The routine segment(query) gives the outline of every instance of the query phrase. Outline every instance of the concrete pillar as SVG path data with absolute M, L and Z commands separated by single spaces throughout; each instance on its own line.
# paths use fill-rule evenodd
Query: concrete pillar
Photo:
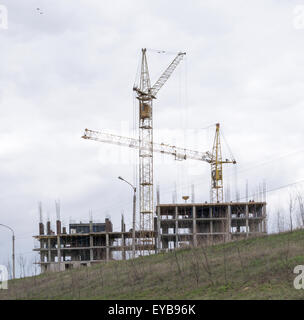
M 209 218 L 211 219 L 210 222 L 210 234 L 213 234 L 213 219 L 212 221 L 213 216 L 212 211 L 212 207 L 209 207 Z
M 61 222 L 62 221 L 58 220 L 56 222 L 56 231 L 57 235 L 60 234 L 61 234 Z
M 44 225 L 41 221 L 39 224 L 39 235 L 44 235 Z
M 122 247 L 122 259 L 125 260 L 126 260 L 125 244 L 125 238 L 123 233 L 121 237 L 122 241 L 122 245 L 121 243 Z
M 62 270 L 60 269 L 61 265 L 61 242 L 60 235 L 57 235 L 57 250 L 58 266 L 58 271 Z
M 161 248 L 161 221 L 160 208 L 158 205 L 157 210 L 157 251 L 158 253 Z
M 247 203 L 246 205 L 246 235 L 247 239 L 249 235 L 249 207 Z
M 40 258 L 40 262 L 44 262 L 44 253 L 40 250 L 39 253 Z M 44 240 L 42 239 L 40 239 L 40 249 L 41 249 L 44 248 Z M 40 264 L 41 268 L 42 268 L 42 267 Z
M 231 240 L 231 207 L 232 206 L 228 205 L 227 212 L 227 231 L 226 229 L 227 235 L 227 239 L 228 241 Z
M 90 242 L 90 261 L 93 261 L 94 260 L 93 249 L 94 243 L 93 239 L 93 235 L 91 234 L 90 234 L 90 240 L 89 238 Z
M 47 235 L 50 235 L 51 233 L 51 225 L 50 221 L 47 221 Z
M 93 248 L 94 244 L 93 239 L 93 235 L 91 234 L 93 231 L 93 223 L 91 220 L 89 223 L 89 230 L 90 234 L 89 238 L 90 246 L 90 261 L 93 261 L 94 257 L 93 252 Z
M 109 235 L 110 234 L 106 233 L 106 261 L 109 261 L 110 255 L 109 240 Z
M 107 218 L 105 220 L 105 231 L 108 232 L 112 232 L 113 230 L 113 226 L 111 221 Z
M 154 230 L 154 249 L 155 253 L 158 253 L 158 240 L 157 225 L 157 217 L 154 217 L 153 221 L 154 220 L 153 226 Z M 156 211 L 155 211 L 156 213 L 158 212 Z
M 162 222 L 161 226 L 162 228 L 162 232 L 161 243 L 162 249 L 168 249 L 168 237 L 162 235 L 166 234 L 164 235 L 168 234 L 168 226 L 167 222 L 163 221 Z
M 48 260 L 46 261 L 51 262 L 51 239 L 49 238 L 47 239 L 48 253 Z
M 196 215 L 196 208 L 197 207 L 193 206 L 193 246 L 196 247 L 197 247 L 197 230 Z
M 262 212 L 263 218 L 263 228 L 262 232 L 267 233 L 267 223 L 266 208 L 266 204 L 267 203 L 263 204 Z
M 124 216 L 122 213 L 121 220 L 121 232 L 125 232 L 125 225 L 124 220 Z

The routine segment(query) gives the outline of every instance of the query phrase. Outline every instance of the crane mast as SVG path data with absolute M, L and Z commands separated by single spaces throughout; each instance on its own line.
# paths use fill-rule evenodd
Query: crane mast
M 139 139 L 140 143 L 139 154 L 139 194 L 140 216 L 140 231 L 152 231 L 149 239 L 153 239 L 152 235 L 153 225 L 153 148 L 149 148 L 153 142 L 153 120 L 152 113 L 153 99 L 150 93 L 151 89 L 150 79 L 146 54 L 146 49 L 142 49 L 142 60 L 140 82 L 140 91 L 137 91 L 137 98 L 139 101 Z
M 137 94 L 137 98 L 139 102 L 139 181 L 140 225 L 140 231 L 151 232 L 150 236 L 144 241 L 153 241 L 153 161 L 153 99 L 156 99 L 156 95 L 169 78 L 185 54 L 180 52 L 177 56 L 157 81 L 152 88 L 151 85 L 149 72 L 146 53 L 147 49 L 142 49 L 142 54 L 140 78 L 139 88 L 134 85 L 133 89 Z
M 212 152 L 211 171 L 211 184 L 210 193 L 211 191 L 210 198 L 211 203 L 223 202 L 223 169 L 222 165 L 230 163 L 235 164 L 237 163 L 234 159 L 232 160 L 225 159 L 223 162 L 222 158 L 222 154 L 220 136 L 220 125 L 221 124 L 217 123 Z

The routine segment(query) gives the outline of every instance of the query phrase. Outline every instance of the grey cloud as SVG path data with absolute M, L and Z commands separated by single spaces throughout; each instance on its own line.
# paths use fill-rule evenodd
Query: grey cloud
M 187 58 L 159 94 L 154 106 L 155 135 L 163 142 L 178 143 L 175 138 L 161 133 L 163 129 L 202 128 L 220 121 L 227 140 L 239 164 L 239 188 L 243 188 L 247 179 L 253 192 L 264 178 L 272 188 L 298 180 L 303 176 L 301 152 L 276 161 L 271 160 L 300 148 L 303 138 L 302 122 L 303 116 L 303 44 L 304 30 L 295 30 L 292 23 L 295 1 L 247 1 L 245 6 L 243 1 L 174 1 L 131 1 L 33 1 L 1 0 L 9 8 L 9 30 L 0 30 L 0 123 L 0 136 L 1 222 L 14 226 L 19 237 L 18 252 L 30 252 L 33 246 L 32 236 L 37 230 L 37 202 L 42 200 L 45 211 L 55 218 L 54 200 L 61 198 L 63 220 L 88 218 L 88 212 L 92 208 L 94 217 L 102 219 L 109 213 L 117 229 L 122 209 L 130 227 L 131 195 L 128 189 L 116 179 L 119 174 L 133 181 L 135 165 L 107 164 L 100 160 L 107 157 L 107 150 L 118 150 L 119 148 L 82 140 L 83 128 L 106 129 L 119 133 L 122 120 L 133 126 L 133 96 L 132 89 L 141 47 L 187 52 Z M 171 202 L 174 183 L 178 182 L 179 200 L 184 193 L 189 193 L 191 183 L 196 183 L 196 197 L 198 201 L 208 200 L 209 178 L 210 174 L 208 164 L 202 163 L 200 170 L 195 162 L 175 163 L 157 163 L 155 167 L 155 181 L 161 185 L 163 202 Z M 151 75 L 154 81 L 174 56 L 148 54 Z M 0 230 L 0 262 L 6 262 L 9 252 L 9 234 Z M 270 193 L 269 208 L 284 204 L 284 196 L 278 198 L 277 193 Z M 227 168 L 225 183 L 230 184 L 233 193 L 234 169 Z M 132 159 L 135 151 L 125 150 L 121 154 Z M 213 128 L 205 132 L 212 144 Z M 46 15 L 37 15 L 35 9 L 41 6 Z M 201 142 L 202 151 L 208 146 L 205 140 Z

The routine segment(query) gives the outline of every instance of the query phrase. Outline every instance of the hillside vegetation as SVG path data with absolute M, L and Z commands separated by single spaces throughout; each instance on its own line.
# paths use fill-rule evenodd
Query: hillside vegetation
M 59 273 L 45 274 L 33 277 L 9 281 L 9 290 L 0 290 L 0 299 L 304 299 L 304 290 L 296 290 L 293 286 L 293 281 L 296 276 L 293 272 L 295 265 L 304 265 L 304 231 L 300 230 L 290 233 L 285 233 L 206 247 L 183 249 L 173 252 L 154 255 L 126 261 L 113 261 L 88 268 L 83 268 Z

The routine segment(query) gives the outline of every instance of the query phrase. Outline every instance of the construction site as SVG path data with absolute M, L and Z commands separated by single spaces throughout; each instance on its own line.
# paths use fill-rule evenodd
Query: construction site
M 141 59 L 141 66 L 138 84 L 133 87 L 138 103 L 138 129 L 139 135 L 137 139 L 86 129 L 82 138 L 88 140 L 131 148 L 138 150 L 139 161 L 138 174 L 138 188 L 122 178 L 118 178 L 129 184 L 134 191 L 133 204 L 132 229 L 127 229 L 122 215 L 120 232 L 116 232 L 110 219 L 106 218 L 104 223 L 97 223 L 92 220 L 88 222 L 70 223 L 68 229 L 63 226 L 57 211 L 56 232 L 52 230 L 50 218 L 44 225 L 40 209 L 39 235 L 33 237 L 40 243 L 34 250 L 39 253 L 40 259 L 41 272 L 63 271 L 70 268 L 74 268 L 112 260 L 136 258 L 141 255 L 156 254 L 160 252 L 186 247 L 193 247 L 237 240 L 243 238 L 256 237 L 267 233 L 266 195 L 263 201 L 248 200 L 244 201 L 224 201 L 223 166 L 236 164 L 236 159 L 230 154 L 229 158 L 222 155 L 221 138 L 221 125 L 216 123 L 212 150 L 204 151 L 193 150 L 162 143 L 156 143 L 153 139 L 153 102 L 156 98 L 158 93 L 187 54 L 180 51 L 152 87 L 151 85 L 147 59 L 147 50 L 142 48 Z M 153 159 L 154 152 L 170 156 L 177 160 L 184 161 L 189 159 L 208 163 L 211 169 L 210 180 L 210 201 L 203 203 L 188 202 L 190 196 L 183 196 L 184 203 L 160 203 L 159 190 L 154 202 Z M 139 221 L 136 221 L 137 213 L 137 198 L 139 198 Z

